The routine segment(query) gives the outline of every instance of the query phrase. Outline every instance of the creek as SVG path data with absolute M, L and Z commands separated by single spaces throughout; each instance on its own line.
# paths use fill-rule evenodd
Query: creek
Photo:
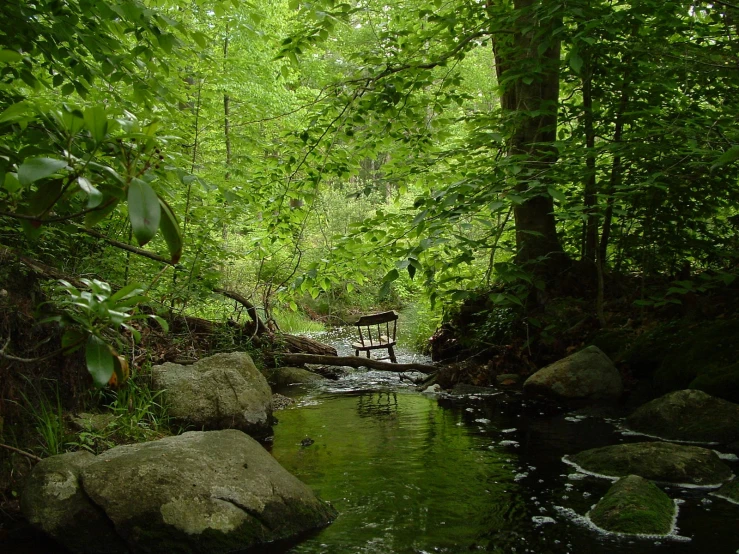
M 291 387 L 281 392 L 297 400 L 293 407 L 274 413 L 279 420 L 271 449 L 274 457 L 338 510 L 339 516 L 331 525 L 296 542 L 258 549 L 264 553 L 451 553 L 475 551 L 548 554 L 573 553 L 739 553 L 739 507 L 701 490 L 667 487 L 666 492 L 680 502 L 676 534 L 667 538 L 626 538 L 600 532 L 581 517 L 609 489 L 610 481 L 582 475 L 561 461 L 563 455 L 610 444 L 646 440 L 619 432 L 620 420 L 573 416 L 560 407 L 531 403 L 515 392 L 492 390 L 489 394 L 424 395 L 393 373 L 353 369 L 340 381 L 326 381 L 311 387 Z M 313 338 L 337 346 L 340 355 L 349 355 L 347 331 L 337 330 Z M 400 362 L 426 360 L 399 349 Z M 739 467 L 735 459 L 729 462 L 736 475 Z

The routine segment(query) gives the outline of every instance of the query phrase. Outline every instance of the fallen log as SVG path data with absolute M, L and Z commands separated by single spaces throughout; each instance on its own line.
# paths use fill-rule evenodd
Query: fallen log
M 337 350 L 333 347 L 314 340 L 307 337 L 285 334 L 278 334 L 277 341 L 283 341 L 288 352 L 295 354 L 308 354 L 330 356 L 337 357 Z
M 287 354 L 275 354 L 282 365 L 294 365 L 311 364 L 335 366 L 366 367 L 374 369 L 398 372 L 403 372 L 416 371 L 428 374 L 438 371 L 438 367 L 419 363 L 392 363 L 356 356 L 331 356 L 307 354 L 299 354 L 285 353 Z

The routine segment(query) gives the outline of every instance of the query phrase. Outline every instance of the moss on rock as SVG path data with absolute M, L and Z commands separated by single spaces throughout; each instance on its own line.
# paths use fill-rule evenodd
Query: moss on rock
M 636 475 L 629 475 L 618 480 L 590 512 L 589 517 L 596 525 L 610 532 L 629 534 L 666 535 L 671 531 L 676 509 L 674 502 L 661 490 L 651 482 Z
M 736 504 L 739 504 L 739 479 L 734 479 L 734 480 L 726 484 L 713 494 L 716 496 L 725 499 Z
M 633 430 L 667 439 L 710 443 L 717 442 L 725 444 L 739 440 L 739 405 L 714 397 L 699 390 L 684 390 L 673 392 L 647 403 L 639 408 L 626 419 L 627 425 Z
M 711 450 L 698 447 L 659 442 L 642 442 L 638 443 L 616 445 L 588 450 L 569 457 L 568 460 L 588 472 L 611 477 L 621 477 L 633 474 L 656 481 L 712 487 L 718 486 L 732 477 L 731 469 L 720 460 L 716 453 Z

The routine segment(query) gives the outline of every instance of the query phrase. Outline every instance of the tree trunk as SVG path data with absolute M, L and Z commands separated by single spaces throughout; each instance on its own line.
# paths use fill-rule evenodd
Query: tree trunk
M 494 42 L 494 49 L 497 77 L 502 89 L 501 106 L 511 127 L 508 154 L 521 160 L 525 168 L 517 174 L 516 192 L 526 198 L 523 203 L 514 205 L 517 251 L 516 261 L 522 265 L 537 261 L 537 272 L 550 276 L 558 271 L 567 260 L 556 233 L 553 199 L 546 189 L 547 174 L 557 159 L 557 154 L 552 145 L 556 138 L 559 85 L 560 42 L 553 32 L 560 25 L 558 16 L 548 15 L 542 18 L 542 12 L 554 6 L 552 0 L 514 0 L 512 27 L 513 34 L 499 35 Z

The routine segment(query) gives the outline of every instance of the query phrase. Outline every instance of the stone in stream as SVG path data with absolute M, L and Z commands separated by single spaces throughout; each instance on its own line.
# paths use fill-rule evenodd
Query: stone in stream
M 269 368 L 262 371 L 269 384 L 278 387 L 283 387 L 295 384 L 309 384 L 325 380 L 324 377 L 313 372 L 305 369 L 294 367 L 281 367 L 277 368 Z
M 633 430 L 666 439 L 699 442 L 716 442 L 724 444 L 739 440 L 739 405 L 709 395 L 699 390 L 682 390 L 673 392 L 651 401 L 637 409 L 626 421 L 628 427 Z
M 693 485 L 704 487 L 717 487 L 732 477 L 731 469 L 711 450 L 699 447 L 660 442 L 640 442 L 642 443 L 621 444 L 588 450 L 574 455 L 565 457 L 564 461 L 575 464 L 587 472 L 602 476 L 619 477 L 633 474 L 655 481 Z
M 618 400 L 624 390 L 621 377 L 611 360 L 601 350 L 594 346 L 590 346 L 582 350 L 541 369 L 528 378 L 523 385 L 523 389 L 526 394 L 533 396 L 539 396 L 561 401 L 569 401 L 579 403 L 587 403 Z
M 739 504 L 739 479 L 735 479 L 730 482 L 726 484 L 712 494 L 718 497 L 729 501 L 735 504 Z
M 599 527 L 607 531 L 624 534 L 657 535 L 668 535 L 672 530 L 676 509 L 675 503 L 660 489 L 650 481 L 636 475 L 629 475 L 618 480 L 588 514 L 592 522 Z
M 225 553 L 292 536 L 329 523 L 335 515 L 334 509 L 319 501 L 309 488 L 289 473 L 256 441 L 237 429 L 206 432 L 192 432 L 151 442 L 117 447 L 97 456 L 81 452 L 46 458 L 34 468 L 22 496 L 22 510 L 29 521 L 73 551 L 82 553 L 165 552 Z
M 232 428 L 239 429 L 259 439 L 271 435 L 272 392 L 265 378 L 256 368 L 250 356 L 242 351 L 205 357 L 192 365 L 181 365 L 169 363 L 152 367 L 152 378 L 155 389 L 166 390 L 165 396 L 170 416 L 176 420 L 203 429 L 221 429 Z

